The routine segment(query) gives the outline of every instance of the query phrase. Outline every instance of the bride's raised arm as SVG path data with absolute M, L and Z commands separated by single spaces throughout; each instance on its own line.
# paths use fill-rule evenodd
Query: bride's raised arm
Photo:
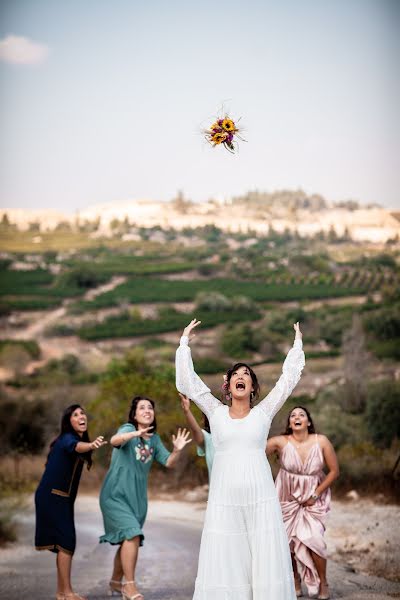
M 267 396 L 257 405 L 271 420 L 280 409 L 291 394 L 299 381 L 305 364 L 305 356 L 303 351 L 302 338 L 302 334 L 300 330 L 299 323 L 295 323 L 294 328 L 296 333 L 294 342 L 292 347 L 287 355 L 282 368 L 282 374 L 275 386 Z
M 205 415 L 210 419 L 215 409 L 222 403 L 211 394 L 210 390 L 195 372 L 194 369 L 189 342 L 191 338 L 191 332 L 201 322 L 193 319 L 189 325 L 184 329 L 183 334 L 180 340 L 180 344 L 176 352 L 176 386 L 179 392 L 191 398 Z

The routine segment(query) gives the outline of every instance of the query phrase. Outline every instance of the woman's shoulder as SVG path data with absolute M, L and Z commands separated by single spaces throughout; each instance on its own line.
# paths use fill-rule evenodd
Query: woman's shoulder
M 268 442 L 269 444 L 274 446 L 277 448 L 281 449 L 287 444 L 288 440 L 288 436 L 286 435 L 278 435 L 270 438 L 269 438 Z
M 118 431 L 118 433 L 136 431 L 136 427 L 132 423 L 128 422 L 119 426 Z
M 318 442 L 321 447 L 324 447 L 328 445 L 329 444 L 330 446 L 330 442 L 329 439 L 326 435 L 318 433 L 319 434 L 315 434 L 315 441 Z
M 75 432 L 63 432 L 55 439 L 51 446 L 51 452 L 55 451 L 58 456 L 61 452 L 63 454 L 65 450 L 68 452 L 72 452 L 75 448 L 77 443 L 81 440 L 80 436 Z
M 57 439 L 56 437 L 56 441 L 74 438 L 78 438 L 80 437 L 78 433 L 74 431 L 67 431 L 69 432 L 64 432 L 59 435 Z

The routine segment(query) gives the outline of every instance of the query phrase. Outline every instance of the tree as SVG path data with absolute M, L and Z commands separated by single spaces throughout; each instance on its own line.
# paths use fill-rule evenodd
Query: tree
M 190 200 L 186 199 L 182 190 L 178 190 L 176 197 L 172 200 L 172 205 L 174 209 L 175 210 L 179 213 L 181 214 L 185 214 L 189 211 L 192 206 L 192 202 Z
M 365 347 L 365 337 L 360 317 L 357 314 L 353 316 L 351 329 L 344 332 L 343 337 L 342 351 L 344 366 L 344 371 L 345 383 L 343 387 L 343 395 L 341 401 L 344 410 L 350 413 L 359 413 L 364 411 L 367 394 L 367 389 L 369 357 Z

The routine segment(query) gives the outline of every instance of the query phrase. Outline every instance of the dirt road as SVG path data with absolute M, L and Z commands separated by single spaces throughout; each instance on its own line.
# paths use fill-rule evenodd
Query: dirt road
M 145 530 L 146 540 L 140 552 L 137 579 L 146 600 L 191 600 L 196 573 L 198 552 L 204 511 L 204 505 L 181 502 L 151 501 Z M 18 543 L 0 551 L 0 597 L 6 600 L 20 600 L 25 597 L 31 600 L 47 600 L 55 597 L 55 556 L 48 552 L 36 552 L 33 548 L 34 517 L 32 502 L 27 509 L 19 518 L 20 539 Z M 73 568 L 73 579 L 76 589 L 88 595 L 89 600 L 100 600 L 107 596 L 107 587 L 114 550 L 110 545 L 98 544 L 98 536 L 103 531 L 97 497 L 80 495 L 76 503 L 76 525 L 78 537 L 78 545 Z M 400 598 L 400 584 L 392 583 L 380 578 L 355 573 L 352 568 L 330 559 L 329 566 L 329 577 L 333 599 L 360 600 L 381 600 L 385 598 Z

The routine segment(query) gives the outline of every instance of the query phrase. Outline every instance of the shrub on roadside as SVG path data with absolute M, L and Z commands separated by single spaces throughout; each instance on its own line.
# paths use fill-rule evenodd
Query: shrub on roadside
M 366 409 L 365 420 L 368 430 L 370 439 L 380 448 L 388 448 L 394 440 L 400 439 L 400 382 L 388 380 L 384 380 L 370 385 L 367 394 L 367 405 Z

